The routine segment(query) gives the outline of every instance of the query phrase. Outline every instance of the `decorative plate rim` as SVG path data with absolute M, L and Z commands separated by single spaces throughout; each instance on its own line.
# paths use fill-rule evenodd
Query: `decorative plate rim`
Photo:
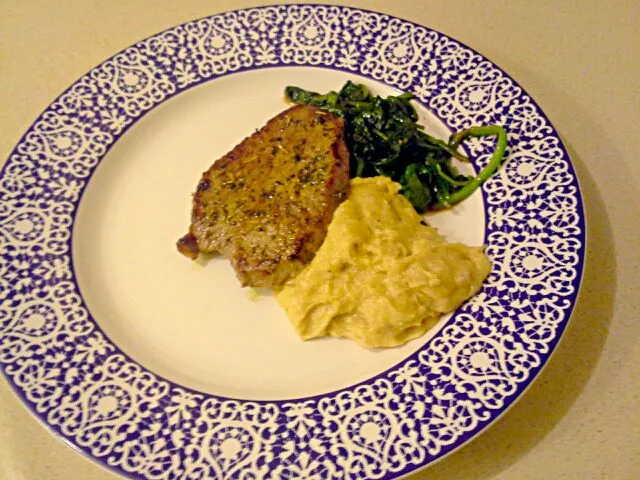
M 262 478 L 288 478 L 302 473 L 308 478 L 397 478 L 434 463 L 482 433 L 522 396 L 554 353 L 573 311 L 582 279 L 586 241 L 584 208 L 576 173 L 560 137 L 540 107 L 508 74 L 471 48 L 439 32 L 407 20 L 362 8 L 317 4 L 289 4 L 244 8 L 188 21 L 136 42 L 84 74 L 50 104 L 21 138 L 0 171 L 0 357 L 0 368 L 23 403 L 57 436 L 98 463 L 122 475 L 138 478 L 240 478 L 247 473 Z M 131 126 L 163 102 L 203 83 L 238 72 L 289 66 L 327 68 L 360 75 L 416 94 L 418 100 L 449 128 L 501 119 L 510 130 L 509 163 L 483 189 L 487 249 L 495 268 L 480 294 L 460 308 L 423 348 L 379 375 L 330 393 L 284 400 L 246 400 L 206 394 L 171 382 L 139 365 L 110 341 L 88 311 L 76 282 L 71 245 L 75 215 L 85 189 L 102 158 Z M 490 156 L 490 142 L 475 141 L 469 153 L 480 167 Z M 503 310 L 517 302 L 518 321 Z M 499 292 L 509 299 L 491 303 Z M 528 202 L 537 205 L 528 219 Z M 512 252 L 528 248 L 521 259 Z M 178 49 L 188 52 L 179 62 Z

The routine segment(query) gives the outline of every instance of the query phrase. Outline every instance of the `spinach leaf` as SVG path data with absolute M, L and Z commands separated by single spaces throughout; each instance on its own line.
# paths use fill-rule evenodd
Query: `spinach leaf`
M 345 137 L 351 156 L 350 175 L 364 177 L 385 175 L 402 185 L 401 192 L 419 212 L 451 206 L 468 197 L 497 170 L 503 160 L 506 147 L 506 131 L 500 126 L 473 127 L 452 135 L 448 142 L 429 136 L 417 122 L 418 116 L 411 102 L 414 97 L 410 92 L 384 98 L 372 94 L 366 86 L 348 81 L 339 92 L 332 91 L 322 94 L 293 86 L 286 87 L 285 94 L 292 103 L 312 105 L 342 117 L 345 121 Z M 451 164 L 451 158 L 468 161 L 458 150 L 459 145 L 469 137 L 494 136 L 498 137 L 496 149 L 490 162 L 476 177 L 461 175 Z

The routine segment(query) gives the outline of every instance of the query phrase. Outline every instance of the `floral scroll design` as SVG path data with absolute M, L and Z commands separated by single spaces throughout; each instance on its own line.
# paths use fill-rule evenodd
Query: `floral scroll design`
M 11 154 L 0 177 L 0 365 L 10 382 L 35 412 L 58 433 L 105 464 L 131 477 L 152 479 L 368 479 L 396 477 L 435 460 L 479 432 L 515 400 L 547 358 L 567 322 L 579 285 L 584 239 L 582 207 L 576 179 L 558 135 L 528 95 L 504 73 L 480 55 L 444 35 L 390 16 L 346 7 L 291 5 L 235 11 L 183 24 L 142 41 L 101 64 L 71 86 L 38 118 Z M 480 123 L 501 123 L 509 132 L 509 163 L 483 188 L 487 215 L 487 250 L 494 267 L 482 291 L 453 316 L 420 351 L 389 371 L 360 385 L 314 398 L 264 403 L 221 398 L 187 390 L 161 379 L 128 358 L 100 332 L 82 300 L 72 270 L 70 237 L 82 190 L 106 152 L 123 132 L 149 110 L 194 85 L 242 70 L 285 65 L 322 66 L 342 69 L 410 91 L 453 130 Z M 469 153 L 479 168 L 489 160 L 490 141 L 473 141 Z

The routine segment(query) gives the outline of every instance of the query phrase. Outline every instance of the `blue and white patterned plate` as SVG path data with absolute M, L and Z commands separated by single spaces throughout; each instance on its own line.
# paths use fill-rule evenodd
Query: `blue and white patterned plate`
M 289 5 L 235 11 L 183 24 L 140 42 L 103 63 L 78 80 L 43 112 L 15 147 L 0 176 L 0 367 L 22 401 L 55 433 L 103 465 L 131 478 L 160 479 L 359 479 L 396 478 L 434 462 L 479 434 L 517 400 L 548 360 L 567 325 L 580 285 L 585 244 L 583 209 L 575 173 L 557 133 L 534 101 L 505 73 L 476 52 L 443 34 L 387 15 L 345 7 Z M 427 127 L 441 135 L 476 124 L 504 124 L 509 134 L 508 164 L 466 205 L 437 221 L 455 237 L 485 244 L 494 267 L 481 292 L 422 339 L 400 349 L 371 353 L 339 340 L 298 342 L 272 298 L 250 301 L 241 291 L 223 260 L 198 269 L 175 252 L 174 242 L 188 225 L 189 196 L 202 169 L 284 106 L 281 89 L 289 82 L 306 88 L 337 89 L 348 78 L 364 81 L 380 93 L 395 89 L 414 92 Z M 475 140 L 467 146 L 476 170 L 491 156 L 491 140 Z

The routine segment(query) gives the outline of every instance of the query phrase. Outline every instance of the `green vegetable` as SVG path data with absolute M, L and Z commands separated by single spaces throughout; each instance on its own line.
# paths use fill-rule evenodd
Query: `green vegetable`
M 325 94 L 321 94 L 293 86 L 286 87 L 285 96 L 294 103 L 313 105 L 340 116 L 345 119 L 345 136 L 351 155 L 351 175 L 364 177 L 384 175 L 402 184 L 401 192 L 419 212 L 451 206 L 465 199 L 495 172 L 503 160 L 506 148 L 506 132 L 502 127 L 496 126 L 473 127 L 455 134 L 446 142 L 428 135 L 417 122 L 418 116 L 411 102 L 414 97 L 410 92 L 384 98 L 372 95 L 366 86 L 348 81 L 339 92 L 332 91 Z M 476 177 L 461 175 L 451 164 L 451 158 L 468 161 L 457 149 L 468 137 L 494 136 L 498 137 L 495 151 L 489 164 Z

